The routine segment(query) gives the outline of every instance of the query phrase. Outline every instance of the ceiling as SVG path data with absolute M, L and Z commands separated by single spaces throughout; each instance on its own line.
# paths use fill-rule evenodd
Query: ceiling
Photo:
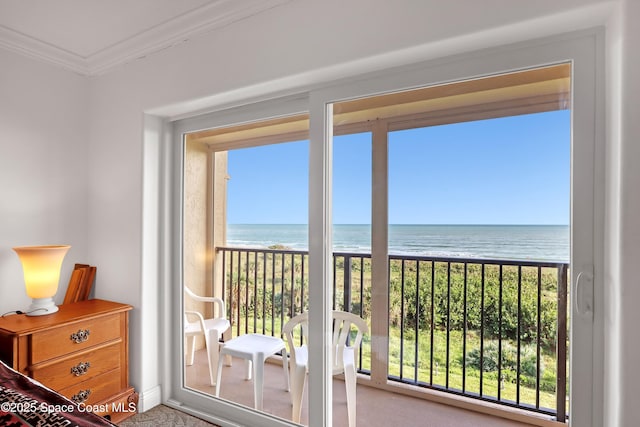
M 338 102 L 333 104 L 333 135 L 370 131 L 372 122 L 381 119 L 385 120 L 389 131 L 440 125 L 566 109 L 570 108 L 571 96 L 571 65 L 566 63 L 555 65 L 478 78 Z M 187 142 L 207 145 L 216 151 L 274 143 L 308 139 L 309 121 L 308 113 L 199 131 L 187 134 Z
M 223 26 L 267 10 L 290 0 L 62 0 L 0 0 L 0 47 L 57 65 L 84 75 L 96 75 L 103 74 L 124 63 L 132 61 Z

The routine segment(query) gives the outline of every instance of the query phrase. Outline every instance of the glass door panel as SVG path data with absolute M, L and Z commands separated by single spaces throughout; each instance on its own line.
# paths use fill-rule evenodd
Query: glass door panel
M 308 182 L 309 146 L 304 127 L 306 117 L 295 117 L 248 124 L 221 130 L 200 131 L 186 137 L 184 184 L 183 280 L 185 289 L 184 322 L 188 330 L 185 334 L 184 387 L 284 419 L 291 420 L 291 398 L 289 393 L 287 348 L 283 339 L 283 326 L 291 318 L 308 308 Z M 222 306 L 211 306 L 211 296 L 219 300 Z
M 565 418 L 567 387 L 567 290 L 570 255 L 571 155 L 570 64 L 552 66 L 340 102 L 333 105 L 334 132 L 347 139 L 355 129 L 371 131 L 371 237 L 371 265 L 361 268 L 366 273 L 370 268 L 372 288 L 370 307 L 374 358 L 361 374 L 370 375 L 373 383 L 415 385 L 511 405 Z M 338 138 L 334 138 L 333 175 L 333 213 L 338 216 L 345 186 L 338 180 L 341 150 Z M 358 185 L 346 185 L 354 202 L 362 196 Z M 342 276 L 336 275 L 335 304 L 340 304 Z M 349 169 L 353 174 L 359 167 L 356 162 Z

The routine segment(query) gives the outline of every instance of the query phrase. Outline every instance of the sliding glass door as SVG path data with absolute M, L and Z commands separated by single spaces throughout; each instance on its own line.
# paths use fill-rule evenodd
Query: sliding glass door
M 349 392 L 340 376 L 340 392 L 333 393 L 333 310 L 351 312 L 366 321 L 363 345 L 355 351 L 358 381 L 384 391 L 428 398 L 427 388 L 548 414 L 576 425 L 591 425 L 595 350 L 594 318 L 594 234 L 598 229 L 594 182 L 596 136 L 593 130 L 596 79 L 589 41 L 572 40 L 541 49 L 501 50 L 480 56 L 381 73 L 309 91 L 305 96 L 266 102 L 181 121 L 175 127 L 182 210 L 177 221 L 180 260 L 171 294 L 180 302 L 179 317 L 184 315 L 184 285 L 202 276 L 203 293 L 222 298 L 231 327 L 219 340 L 228 343 L 240 336 L 256 334 L 279 339 L 288 320 L 303 312 L 308 314 L 307 366 L 300 422 L 310 426 L 347 425 Z M 244 381 L 244 374 L 223 363 L 221 400 L 210 400 L 215 390 L 195 387 L 193 381 L 207 382 L 204 368 L 190 377 L 184 356 L 186 348 L 180 344 L 173 354 L 174 399 L 201 411 L 213 407 L 219 416 L 250 424 L 285 425 L 297 416 L 289 412 L 292 394 L 284 391 L 280 353 L 272 355 L 279 371 L 261 384 L 268 393 L 281 401 L 283 410 L 265 406 L 255 413 L 254 388 Z M 225 395 L 225 378 L 235 378 L 247 391 L 238 396 Z M 205 186 L 190 193 L 193 172 Z M 361 410 L 357 422 L 377 421 Z M 200 200 L 205 200 L 208 211 L 198 215 Z M 183 343 L 182 329 L 173 338 Z M 254 236 L 264 231 L 258 247 Z M 261 167 L 274 166 L 273 176 Z M 204 162 L 206 173 L 197 170 Z

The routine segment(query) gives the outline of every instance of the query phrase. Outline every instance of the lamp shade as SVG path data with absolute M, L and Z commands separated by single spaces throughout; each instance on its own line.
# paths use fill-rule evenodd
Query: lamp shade
M 46 246 L 30 246 L 14 247 L 13 249 L 18 255 L 23 267 L 24 278 L 27 295 L 35 301 L 30 309 L 34 315 L 43 314 L 47 314 L 58 310 L 53 302 L 52 297 L 56 294 L 58 286 L 62 262 L 66 254 L 70 247 L 69 245 L 48 245 Z M 49 306 L 53 305 L 54 309 Z

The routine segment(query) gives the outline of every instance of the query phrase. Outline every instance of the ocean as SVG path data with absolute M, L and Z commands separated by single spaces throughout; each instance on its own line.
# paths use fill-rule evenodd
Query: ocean
M 563 225 L 390 225 L 388 240 L 390 254 L 500 259 L 565 262 L 569 262 L 570 253 L 569 236 L 569 226 Z M 295 250 L 308 250 L 308 226 L 303 224 L 286 225 L 282 224 L 229 224 L 227 231 L 227 247 L 241 247 L 264 248 L 274 245 L 282 245 Z M 371 225 L 334 225 L 333 236 L 333 247 L 335 252 L 347 252 L 370 253 Z

